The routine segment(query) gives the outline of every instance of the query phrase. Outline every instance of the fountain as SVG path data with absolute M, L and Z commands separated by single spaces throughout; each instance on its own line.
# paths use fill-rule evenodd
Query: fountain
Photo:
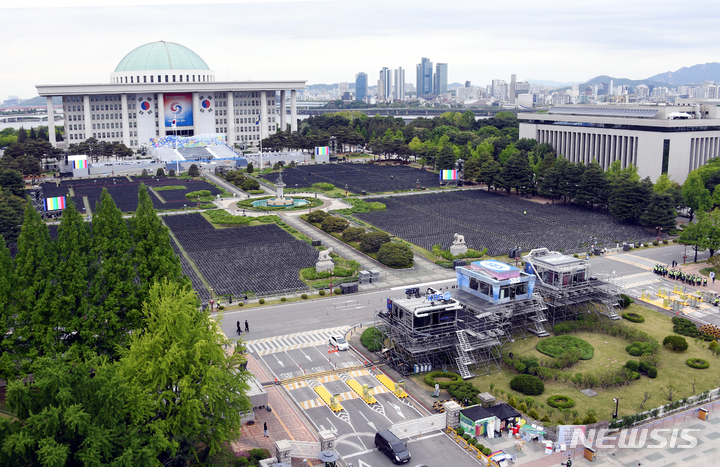
M 282 173 L 280 173 L 275 184 L 274 184 L 276 191 L 276 197 L 273 198 L 255 201 L 251 203 L 254 207 L 286 207 L 303 206 L 309 204 L 309 202 L 303 199 L 287 198 L 284 197 L 284 189 L 285 185 L 282 179 Z

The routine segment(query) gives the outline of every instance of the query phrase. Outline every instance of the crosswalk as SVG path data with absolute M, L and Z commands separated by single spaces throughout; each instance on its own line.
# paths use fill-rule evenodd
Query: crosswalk
M 660 276 L 651 272 L 645 272 L 619 277 L 611 280 L 613 283 L 625 289 L 643 286 L 661 282 Z
M 649 259 L 626 253 L 618 254 L 606 256 L 606 258 L 617 261 L 632 265 L 645 270 L 652 271 L 654 267 L 658 263 Z
M 302 407 L 306 409 L 317 407 L 321 407 L 326 405 L 322 398 L 317 398 L 299 402 Z M 360 397 L 353 391 L 348 391 L 334 395 L 337 399 L 338 402 L 341 402 L 354 399 L 358 399 Z
M 344 335 L 350 328 L 349 326 L 342 326 L 331 328 L 323 329 L 261 339 L 247 341 L 245 344 L 248 352 L 257 354 L 261 356 L 296 349 L 326 344 L 328 344 L 329 337 L 334 334 Z

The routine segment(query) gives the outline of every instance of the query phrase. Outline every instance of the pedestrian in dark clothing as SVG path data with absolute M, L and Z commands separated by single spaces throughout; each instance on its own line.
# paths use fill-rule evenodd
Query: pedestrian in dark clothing
M 267 422 L 265 422 L 264 425 L 264 436 L 267 437 L 268 437 L 268 431 Z
M 245 320 L 245 332 L 249 332 L 249 324 L 247 320 Z
M 237 333 L 239 336 L 242 332 L 241 325 L 240 326 L 240 322 L 238 319 L 237 324 Z

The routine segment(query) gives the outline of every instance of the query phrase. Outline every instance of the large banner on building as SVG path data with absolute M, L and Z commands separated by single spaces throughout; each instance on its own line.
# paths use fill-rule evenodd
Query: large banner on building
M 137 137 L 140 145 L 144 144 L 148 145 L 151 138 L 156 138 L 155 113 L 155 104 L 153 94 L 136 94 L 136 101 L 135 103 L 137 115 Z
M 173 120 L 175 120 L 177 127 L 184 127 L 193 126 L 192 93 L 167 93 L 163 95 L 164 101 L 164 109 L 165 127 L 173 127 Z
M 215 103 L 212 93 L 205 94 L 199 93 L 195 93 L 197 101 L 196 103 L 197 107 L 195 114 L 197 120 L 194 126 L 194 135 L 205 134 L 212 134 L 216 133 L 216 128 L 221 124 L 216 120 L 214 111 Z M 232 124 L 232 117 L 230 120 L 230 124 Z

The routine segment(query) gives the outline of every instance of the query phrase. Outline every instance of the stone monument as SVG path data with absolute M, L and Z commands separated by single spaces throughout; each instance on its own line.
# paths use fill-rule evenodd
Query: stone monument
M 465 242 L 464 236 L 456 233 L 454 235 L 454 240 L 452 245 L 450 248 L 450 253 L 455 256 L 462 254 L 467 253 L 468 249 Z
M 276 183 L 274 184 L 276 191 L 276 197 L 267 200 L 267 206 L 293 206 L 293 199 L 287 198 L 284 197 L 284 189 L 285 185 L 282 179 L 282 173 L 279 173 Z
M 330 271 L 334 271 L 334 264 L 330 256 L 331 251 L 332 253 L 332 248 L 328 248 L 330 249 L 324 250 L 319 252 L 318 262 L 317 262 L 315 267 L 317 272 Z

